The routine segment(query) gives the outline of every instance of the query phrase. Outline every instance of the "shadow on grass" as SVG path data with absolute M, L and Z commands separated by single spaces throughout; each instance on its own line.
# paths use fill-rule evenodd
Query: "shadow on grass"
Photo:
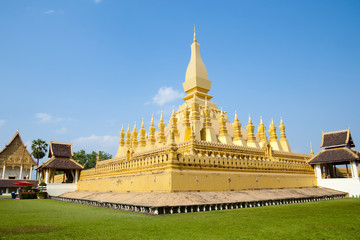
M 60 230 L 64 228 L 60 226 L 40 225 L 28 225 L 30 226 L 12 227 L 0 227 L 0 235 L 11 235 L 18 234 L 45 233 Z

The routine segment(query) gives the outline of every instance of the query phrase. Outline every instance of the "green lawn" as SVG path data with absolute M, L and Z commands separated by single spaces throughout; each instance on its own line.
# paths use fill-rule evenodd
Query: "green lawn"
M 153 216 L 118 211 L 114 210 L 49 200 L 0 200 L 0 239 L 7 239 L 360 239 L 360 199 L 345 199 L 338 200 L 287 205 L 220 211 Z

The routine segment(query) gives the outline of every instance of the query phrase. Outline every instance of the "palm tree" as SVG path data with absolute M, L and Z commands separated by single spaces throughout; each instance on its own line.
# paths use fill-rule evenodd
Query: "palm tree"
M 32 141 L 31 150 L 32 148 L 32 153 L 31 153 L 33 157 L 37 159 L 37 166 L 39 166 L 39 160 L 43 158 L 46 154 L 48 145 L 46 142 L 41 139 L 37 139 Z M 38 173 L 36 170 L 36 179 L 38 179 Z

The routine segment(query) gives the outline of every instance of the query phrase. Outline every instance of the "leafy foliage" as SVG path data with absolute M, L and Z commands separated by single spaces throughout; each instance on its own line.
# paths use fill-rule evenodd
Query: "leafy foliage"
M 98 153 L 94 151 L 91 151 L 93 152 L 87 154 L 84 149 L 81 150 L 73 153 L 73 159 L 84 166 L 85 169 L 87 169 L 95 167 Z M 104 152 L 103 151 L 99 151 L 99 159 L 100 161 L 113 158 L 112 157 L 112 155 Z
M 38 140 L 33 140 L 32 143 L 31 147 L 32 151 L 31 155 L 35 158 L 37 159 L 37 166 L 39 166 L 39 159 L 41 159 L 46 155 L 48 144 L 44 141 L 41 139 L 36 139 Z M 38 177 L 38 172 L 36 172 L 36 180 Z
M 48 144 L 44 141 L 41 139 L 36 139 L 38 140 L 33 140 L 32 143 L 31 147 L 32 151 L 32 156 L 38 160 L 43 158 L 47 152 L 47 150 Z M 39 164 L 38 162 L 37 164 Z

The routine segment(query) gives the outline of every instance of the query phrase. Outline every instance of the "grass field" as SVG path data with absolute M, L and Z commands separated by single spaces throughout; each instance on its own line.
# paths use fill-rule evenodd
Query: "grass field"
M 338 200 L 287 205 L 208 212 L 153 216 L 132 213 L 50 200 L 0 200 L 0 239 L 7 239 L 360 239 L 360 199 L 344 199 Z

